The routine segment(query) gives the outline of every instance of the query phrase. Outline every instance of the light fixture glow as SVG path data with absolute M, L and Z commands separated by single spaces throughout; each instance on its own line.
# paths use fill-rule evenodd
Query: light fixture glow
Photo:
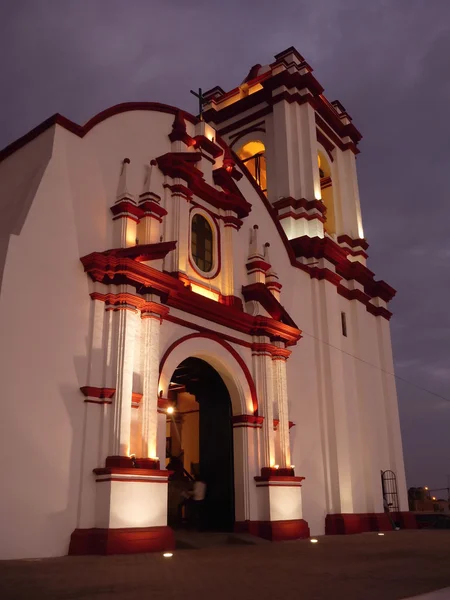
M 433 496 L 432 499 L 433 500 L 435 501 L 436 499 L 437 498 Z
M 166 412 L 169 414 L 173 414 L 174 412 L 174 407 L 172 406 L 170 406 L 168 407 Z
M 295 465 L 291 465 L 290 467 L 291 469 L 295 469 Z
M 427 490 L 429 489 L 428 486 L 425 486 L 424 489 Z
M 279 465 L 276 464 L 276 466 L 275 464 L 273 468 L 275 469 L 279 469 Z
M 310 541 L 312 543 L 318 543 L 318 540 L 315 538 L 311 538 Z
M 168 558 L 169 558 L 173 557 L 173 553 L 169 552 L 165 552 L 163 555 L 163 557 Z
M 379 531 L 378 536 L 384 536 L 385 534 L 381 532 L 380 533 Z

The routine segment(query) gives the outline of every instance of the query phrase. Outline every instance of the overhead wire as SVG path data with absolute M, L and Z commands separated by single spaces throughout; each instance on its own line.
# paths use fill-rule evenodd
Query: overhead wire
M 302 329 L 302 334 L 312 338 L 334 349 L 374 368 L 382 372 L 395 378 L 396 379 L 414 387 L 419 390 L 427 393 L 435 397 L 450 403 L 450 398 L 441 395 L 415 383 L 392 372 L 386 370 L 362 358 L 352 354 L 338 347 L 307 332 Z

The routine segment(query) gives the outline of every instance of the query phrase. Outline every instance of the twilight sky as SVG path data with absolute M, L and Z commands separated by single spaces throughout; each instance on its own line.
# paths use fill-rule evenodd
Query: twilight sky
M 391 322 L 397 375 L 448 398 L 449 402 L 397 380 L 408 484 L 444 487 L 450 474 L 450 242 L 449 232 L 450 197 L 450 0 L 225 0 L 11 0 L 0 2 L 0 149 L 57 111 L 80 124 L 101 110 L 124 101 L 157 101 L 172 104 L 195 113 L 197 105 L 189 90 L 200 86 L 205 90 L 217 84 L 227 91 L 241 82 L 253 64 L 272 62 L 273 55 L 292 45 L 309 61 L 329 100 L 340 99 L 364 136 L 357 161 L 365 232 L 369 245 L 369 267 L 399 291 L 391 306 L 394 316 Z

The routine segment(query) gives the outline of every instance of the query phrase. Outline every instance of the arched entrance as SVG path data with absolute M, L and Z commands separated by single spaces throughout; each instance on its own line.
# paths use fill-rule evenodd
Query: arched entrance
M 232 531 L 235 519 L 232 413 L 230 394 L 220 374 L 207 362 L 200 358 L 192 356 L 183 360 L 175 369 L 170 380 L 167 397 L 175 411 L 168 416 L 166 433 L 167 461 L 168 469 L 175 471 L 169 482 L 169 504 L 168 509 L 169 525 L 175 527 L 186 526 L 216 531 Z M 178 508 L 184 492 L 191 489 L 194 479 L 200 479 L 206 483 L 206 497 L 200 505 L 195 504 L 196 511 L 191 503 L 187 503 L 182 511 Z

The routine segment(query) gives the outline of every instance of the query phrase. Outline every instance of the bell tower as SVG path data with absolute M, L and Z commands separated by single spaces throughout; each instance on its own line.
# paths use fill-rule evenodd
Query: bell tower
M 296 49 L 291 47 L 275 56 L 274 62 L 266 66 L 254 65 L 241 85 L 227 92 L 218 86 L 205 93 L 204 119 L 211 123 L 239 157 L 275 210 L 289 240 L 301 237 L 329 237 L 345 247 L 351 241 L 352 248 L 356 248 L 363 235 L 355 160 L 361 135 L 343 106 L 337 101 L 330 103 L 324 96 L 322 87 L 312 73 L 313 69 Z M 361 254 L 358 258 L 362 263 L 365 259 Z

